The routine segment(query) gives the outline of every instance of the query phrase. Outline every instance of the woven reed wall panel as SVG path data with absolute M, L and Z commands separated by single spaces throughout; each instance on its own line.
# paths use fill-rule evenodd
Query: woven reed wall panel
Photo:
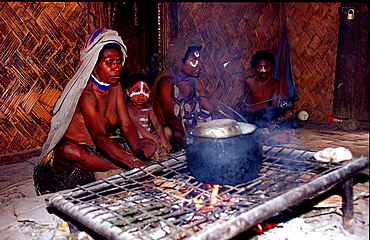
M 86 2 L 1 2 L 0 6 L 0 93 L 0 155 L 25 151 L 41 147 L 50 128 L 51 113 L 64 87 L 75 72 L 79 59 L 79 51 L 85 37 L 88 33 L 87 28 Z
M 275 53 L 278 43 L 279 21 L 278 23 L 279 4 L 255 3 L 238 3 L 180 2 L 177 7 L 178 11 L 178 29 L 179 35 L 200 34 L 205 42 L 205 45 L 201 56 L 202 64 L 201 80 L 209 94 L 209 96 L 222 102 L 231 107 L 236 103 L 239 97 L 243 93 L 244 79 L 246 76 L 251 74 L 249 64 L 251 55 L 256 51 L 260 49 L 267 49 Z M 215 101 L 210 100 L 220 109 L 226 112 L 230 111 Z M 236 58 L 229 63 L 225 68 L 223 64 L 238 54 Z M 265 24 L 259 24 L 259 21 L 264 21 Z
M 338 7 L 340 7 L 340 3 L 329 2 L 307 3 L 284 3 L 287 19 L 287 23 L 289 30 L 289 37 L 291 45 L 293 62 L 293 68 L 299 100 L 295 106 L 298 110 L 302 109 L 308 111 L 312 119 L 319 120 L 325 120 L 327 116 L 332 115 L 333 108 L 335 71 L 339 29 L 339 18 Z
M 331 2 L 289 3 L 251 3 L 246 2 L 224 3 L 218 2 L 214 3 L 208 2 L 178 2 L 178 28 L 179 36 L 191 34 L 200 34 L 206 43 L 201 58 L 203 65 L 201 79 L 210 96 L 230 106 L 234 106 L 243 92 L 244 82 L 245 77 L 252 74 L 250 66 L 251 57 L 257 50 L 266 49 L 276 54 L 281 34 L 282 25 L 285 15 L 287 24 L 292 54 L 293 69 L 299 100 L 295 104 L 296 110 L 305 110 L 309 112 L 311 119 L 323 120 L 332 113 L 334 93 L 334 79 L 336 59 L 336 49 L 338 41 L 339 19 L 338 7 L 340 3 Z M 229 61 L 235 54 L 239 55 L 224 68 L 223 63 Z M 223 106 L 213 101 L 220 109 L 225 110 Z

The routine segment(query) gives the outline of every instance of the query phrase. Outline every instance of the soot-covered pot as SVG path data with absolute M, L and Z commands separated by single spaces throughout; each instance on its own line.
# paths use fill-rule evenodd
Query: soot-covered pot
M 231 185 L 233 186 L 242 183 L 244 183 L 257 177 L 262 165 L 262 144 L 256 126 L 252 124 L 237 122 L 231 119 L 219 119 L 200 124 L 193 129 L 190 133 L 188 146 L 186 150 L 187 163 L 190 171 L 197 180 L 201 182 L 210 184 Z

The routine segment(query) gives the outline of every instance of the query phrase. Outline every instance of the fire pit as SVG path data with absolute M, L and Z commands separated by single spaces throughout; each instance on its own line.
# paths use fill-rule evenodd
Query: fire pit
M 109 239 L 229 239 L 293 205 L 316 194 L 329 190 L 333 185 L 349 179 L 355 174 L 368 166 L 370 160 L 365 157 L 358 158 L 342 163 L 327 163 L 316 161 L 313 157 L 314 152 L 303 149 L 263 146 L 263 164 L 258 177 L 248 182 L 234 186 L 222 185 L 210 185 L 198 182 L 190 173 L 186 161 L 186 156 L 184 152 L 161 161 L 155 163 L 69 190 L 57 193 L 46 199 L 47 205 L 64 213 L 103 237 Z

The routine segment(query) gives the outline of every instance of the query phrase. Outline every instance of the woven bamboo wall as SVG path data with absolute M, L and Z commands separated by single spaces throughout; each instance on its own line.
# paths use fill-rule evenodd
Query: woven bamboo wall
M 300 100 L 296 103 L 296 108 L 305 110 L 309 112 L 312 119 L 319 120 L 325 120 L 327 116 L 332 115 L 333 108 L 335 71 L 337 52 L 339 25 L 339 21 L 340 17 L 338 12 L 339 2 L 312 2 L 308 3 L 285 3 L 284 6 L 287 17 L 287 23 L 290 30 L 289 35 L 292 50 L 293 68 L 298 94 Z
M 339 17 L 338 8 L 341 3 L 331 2 L 314 2 L 274 3 L 240 2 L 231 3 L 217 2 L 178 2 L 177 7 L 177 22 L 171 26 L 179 26 L 175 29 L 165 28 L 170 32 L 164 34 L 168 38 L 172 38 L 177 35 L 200 34 L 205 42 L 205 47 L 202 53 L 201 59 L 203 63 L 203 67 L 201 79 L 211 97 L 221 101 L 229 106 L 234 106 L 243 92 L 243 79 L 247 76 L 252 74 L 250 67 L 251 56 L 257 51 L 263 49 L 276 53 L 281 34 L 284 17 L 286 19 L 291 46 L 294 76 L 299 99 L 295 104 L 296 110 L 305 110 L 309 112 L 311 119 L 322 120 L 332 114 L 334 93 L 334 84 L 339 25 Z M 239 57 L 231 61 L 229 65 L 223 68 L 223 63 L 229 61 L 237 53 Z M 224 110 L 223 106 L 214 101 L 219 108 Z M 176 16 L 176 14 L 168 13 L 169 15 Z M 171 3 L 167 3 L 168 8 Z
M 202 80 L 211 97 L 220 100 L 230 106 L 234 105 L 242 93 L 244 77 L 251 74 L 250 67 L 250 59 L 256 50 L 265 49 L 275 53 L 279 42 L 283 16 L 286 16 L 293 57 L 293 65 L 299 99 L 296 105 L 297 110 L 304 109 L 310 113 L 312 119 L 322 120 L 332 113 L 333 89 L 339 18 L 338 9 L 340 3 L 263 3 L 241 2 L 228 3 L 218 2 L 214 3 L 204 2 L 177 2 L 177 28 L 170 27 L 165 36 L 199 33 L 205 40 L 206 45 L 202 55 L 203 65 Z M 89 24 L 95 20 L 88 17 L 86 2 L 0 2 L 0 146 L 0 155 L 21 152 L 41 147 L 50 128 L 51 113 L 55 104 L 68 80 L 73 76 L 79 57 L 79 51 L 85 37 L 89 32 Z M 240 55 L 226 67 L 221 66 L 236 54 Z M 220 109 L 226 110 L 220 105 Z
M 65 85 L 73 75 L 79 59 L 79 51 L 88 30 L 86 7 L 86 3 L 82 2 L 0 2 L 0 9 L 0 117 L 0 155 L 25 151 L 41 147 L 50 128 L 51 112 Z

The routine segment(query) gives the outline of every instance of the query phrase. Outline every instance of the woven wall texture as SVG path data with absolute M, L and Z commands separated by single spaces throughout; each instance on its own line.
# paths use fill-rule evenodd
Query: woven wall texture
M 334 80 L 339 18 L 338 8 L 341 3 L 329 2 L 260 3 L 252 2 L 177 2 L 177 29 L 168 28 L 180 35 L 196 33 L 201 34 L 205 41 L 205 48 L 202 54 L 203 65 L 202 80 L 211 97 L 221 101 L 229 106 L 234 106 L 242 92 L 244 77 L 252 74 L 250 67 L 251 56 L 260 49 L 266 49 L 276 53 L 281 34 L 283 20 L 286 19 L 292 52 L 294 74 L 299 100 L 295 105 L 296 109 L 309 111 L 312 119 L 323 120 L 332 113 Z M 11 154 L 41 147 L 50 128 L 51 112 L 65 85 L 75 72 L 79 57 L 79 50 L 88 31 L 88 23 L 87 6 L 85 2 L 0 2 L 0 155 Z M 224 68 L 223 63 L 229 61 L 235 54 L 239 55 Z M 219 104 L 221 110 L 229 111 Z M 164 35 L 171 36 L 171 32 Z M 168 42 L 166 38 L 162 42 Z
M 75 72 L 79 59 L 79 51 L 85 37 L 88 33 L 87 24 L 86 3 L 80 2 L 0 2 L 0 77 L 1 81 L 0 88 L 0 155 L 25 151 L 41 147 L 50 128 L 51 112 L 65 85 Z
M 299 100 L 295 104 L 296 110 L 305 110 L 309 112 L 311 119 L 323 120 L 332 113 L 334 93 L 334 84 L 337 46 L 338 42 L 339 18 L 338 8 L 341 3 L 328 2 L 263 3 L 249 2 L 222 3 L 201 2 L 179 2 L 177 6 L 178 12 L 177 21 L 178 29 L 169 31 L 178 31 L 178 35 L 199 34 L 204 38 L 205 46 L 201 58 L 203 62 L 202 80 L 211 97 L 221 101 L 231 107 L 234 106 L 243 92 L 243 79 L 252 74 L 250 64 L 252 55 L 258 50 L 265 49 L 276 54 L 285 18 L 286 20 L 292 55 L 294 77 Z M 235 54 L 239 55 L 224 68 L 223 64 L 231 59 Z M 170 37 L 175 34 L 167 33 Z

